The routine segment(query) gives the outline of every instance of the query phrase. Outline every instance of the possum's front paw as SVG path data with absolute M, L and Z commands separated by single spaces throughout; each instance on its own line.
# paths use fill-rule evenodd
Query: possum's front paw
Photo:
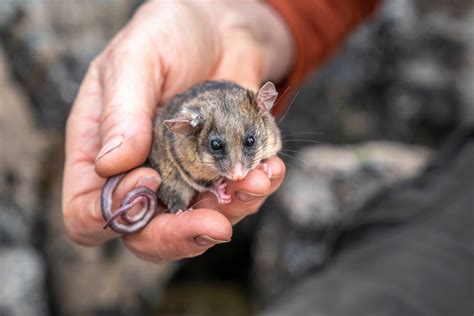
M 228 184 L 224 181 L 226 181 L 224 177 L 222 177 L 218 179 L 218 180 L 214 182 L 213 189 L 211 192 L 214 193 L 217 198 L 219 204 L 227 204 L 231 202 L 231 195 L 227 194 L 225 190 Z
M 188 186 L 181 183 L 175 182 L 169 182 L 167 183 L 162 183 L 158 191 L 158 196 L 165 206 L 166 206 L 166 210 L 172 213 L 176 213 L 180 211 L 187 210 L 191 200 L 196 192 Z

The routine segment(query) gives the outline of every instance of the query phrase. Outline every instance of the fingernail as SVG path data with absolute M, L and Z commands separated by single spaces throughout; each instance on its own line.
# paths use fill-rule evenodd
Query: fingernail
M 272 179 L 273 177 L 272 178 L 273 174 L 272 169 L 269 167 L 268 166 L 266 171 L 267 172 L 265 172 L 269 179 Z
M 236 193 L 237 198 L 241 201 L 246 203 L 251 202 L 257 199 L 266 196 L 262 194 L 255 194 L 247 192 L 240 191 Z
M 156 176 L 146 176 L 142 178 L 141 178 L 138 183 L 138 186 L 146 186 L 155 189 L 157 189 L 161 182 L 161 178 Z
M 272 169 L 270 168 L 268 164 L 264 163 L 262 163 L 259 165 L 259 169 L 266 174 L 269 179 L 273 179 L 272 175 L 273 175 Z
M 107 142 L 102 148 L 99 152 L 97 156 L 96 161 L 103 157 L 103 156 L 107 154 L 113 150 L 121 145 L 124 137 L 121 135 L 117 135 L 108 140 Z
M 196 244 L 199 246 L 212 246 L 216 244 L 220 244 L 230 242 L 230 240 L 220 240 L 212 238 L 208 236 L 199 236 L 194 239 Z

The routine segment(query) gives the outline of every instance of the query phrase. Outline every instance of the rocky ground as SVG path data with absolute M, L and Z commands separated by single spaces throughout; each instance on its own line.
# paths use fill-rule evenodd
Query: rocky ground
M 142 262 L 126 252 L 118 240 L 96 248 L 84 248 L 74 244 L 65 236 L 60 214 L 61 184 L 65 119 L 87 65 L 111 37 L 127 20 L 140 1 L 55 1 L 5 0 L 0 3 L 0 282 L 0 315 L 73 315 L 142 314 L 162 312 L 246 315 L 256 305 L 268 301 L 289 282 L 324 264 L 333 229 L 356 215 L 367 201 L 387 187 L 416 175 L 455 128 L 474 121 L 474 2 L 467 0 L 446 1 L 436 0 L 392 0 L 367 24 L 356 31 L 336 57 L 304 85 L 281 124 L 285 140 L 282 156 L 288 163 L 288 176 L 282 188 L 260 213 L 236 227 L 235 238 L 231 244 L 214 249 L 202 257 L 175 264 L 152 265 Z
M 255 284 L 260 303 L 268 302 L 283 288 L 309 272 L 324 267 L 331 255 L 329 248 L 340 227 L 364 209 L 364 205 L 387 187 L 413 177 L 423 169 L 430 157 L 457 127 L 474 123 L 473 60 L 474 4 L 468 1 L 457 1 L 448 6 L 444 1 L 398 1 L 386 1 L 383 9 L 368 23 L 360 27 L 348 40 L 338 55 L 310 79 L 301 89 L 287 115 L 281 123 L 285 145 L 281 155 L 288 163 L 287 177 L 282 188 L 264 209 L 256 239 L 254 265 Z
M 264 303 L 284 289 L 286 285 L 313 270 L 324 266 L 331 255 L 332 240 L 338 229 L 357 215 L 369 200 L 393 184 L 415 177 L 426 165 L 432 153 L 424 147 L 392 142 L 369 142 L 361 145 L 338 146 L 332 145 L 309 146 L 301 150 L 295 157 L 296 161 L 291 163 L 285 181 L 263 214 L 262 221 L 265 225 L 257 231 L 255 274 L 257 277 L 255 286 Z

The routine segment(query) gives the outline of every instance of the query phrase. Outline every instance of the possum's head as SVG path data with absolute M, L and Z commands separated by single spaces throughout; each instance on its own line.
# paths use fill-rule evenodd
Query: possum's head
M 281 140 L 279 130 L 270 112 L 277 96 L 276 88 L 270 81 L 263 85 L 257 93 L 230 82 L 221 81 L 215 82 L 205 82 L 193 88 L 195 92 L 185 102 L 175 118 L 163 121 L 169 131 L 175 134 L 175 138 L 180 147 L 175 149 L 179 160 L 194 160 L 189 164 L 185 162 L 184 167 L 194 175 L 198 173 L 200 178 L 214 179 L 222 176 L 232 180 L 242 180 L 250 170 L 256 168 L 261 161 L 274 155 L 281 149 Z

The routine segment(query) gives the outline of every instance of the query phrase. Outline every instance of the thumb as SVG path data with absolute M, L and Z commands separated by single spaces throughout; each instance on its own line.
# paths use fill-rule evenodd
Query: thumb
M 130 51 L 125 62 L 116 60 L 124 53 L 116 54 L 112 53 L 108 55 L 101 72 L 102 76 L 103 108 L 100 119 L 100 130 L 102 146 L 96 157 L 96 172 L 101 176 L 106 177 L 126 171 L 142 164 L 146 159 L 149 153 L 152 139 L 153 118 L 158 100 L 157 91 L 160 83 L 155 82 L 153 74 L 160 74 L 155 67 L 154 71 L 149 70 L 154 68 L 153 61 L 146 57 Z
M 140 258 L 156 262 L 174 260 L 196 256 L 201 254 L 214 245 L 230 241 L 232 234 L 232 226 L 226 217 L 217 211 L 209 209 L 196 209 L 178 214 L 161 213 L 157 216 L 141 231 L 137 233 L 123 236 L 123 239 L 127 247 L 136 255 Z

